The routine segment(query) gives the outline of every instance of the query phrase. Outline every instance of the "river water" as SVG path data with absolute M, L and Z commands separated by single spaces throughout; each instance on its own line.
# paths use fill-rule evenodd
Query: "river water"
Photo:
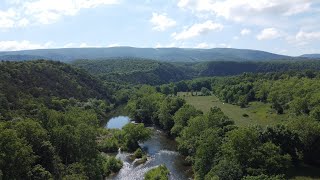
M 156 129 L 157 128 L 153 128 L 153 134 L 151 138 L 147 141 L 141 144 L 140 145 L 143 150 L 147 152 L 148 158 L 147 162 L 143 164 L 136 165 L 135 161 L 130 160 L 129 153 L 119 151 L 116 157 L 123 161 L 123 167 L 118 173 L 113 176 L 108 178 L 114 180 L 143 180 L 144 175 L 147 171 L 160 165 L 164 163 L 169 170 L 170 174 L 169 179 L 174 180 L 186 180 L 191 178 L 191 171 L 190 167 L 184 165 L 184 159 L 176 150 L 176 142 L 168 138 L 167 138 L 166 134 L 161 131 Z M 113 120 L 118 118 L 111 119 Z
M 110 119 L 105 127 L 110 129 L 117 128 L 115 129 L 120 129 L 125 125 L 130 122 L 130 118 L 127 116 L 116 116 L 118 117 L 114 117 Z

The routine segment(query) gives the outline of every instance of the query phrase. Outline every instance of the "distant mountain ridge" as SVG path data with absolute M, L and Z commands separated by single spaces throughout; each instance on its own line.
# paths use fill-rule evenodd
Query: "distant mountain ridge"
M 255 61 L 278 60 L 286 60 L 294 58 L 294 57 L 276 54 L 263 51 L 246 49 L 221 48 L 205 49 L 177 48 L 145 48 L 123 47 L 112 47 L 108 48 L 75 48 L 53 49 L 26 50 L 20 51 L 12 51 L 0 52 L 0 60 L 22 60 L 41 59 L 56 60 L 64 62 L 68 62 L 79 59 L 102 59 L 120 57 L 122 58 L 127 57 L 151 59 L 155 60 L 171 62 L 191 62 L 214 61 Z
M 309 58 L 320 58 L 320 54 L 303 54 L 305 55 L 301 55 L 300 57 Z

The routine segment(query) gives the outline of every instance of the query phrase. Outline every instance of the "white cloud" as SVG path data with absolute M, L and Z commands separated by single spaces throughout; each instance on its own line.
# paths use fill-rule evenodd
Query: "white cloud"
M 155 47 L 158 48 L 166 48 L 177 47 L 176 43 L 172 42 L 174 43 L 164 44 L 157 43 Z
M 315 42 L 320 40 L 320 31 L 305 31 L 301 30 L 298 32 L 293 36 L 288 36 L 287 39 L 288 43 L 297 45 L 298 46 L 304 46 L 310 43 Z
M 31 41 L 24 40 L 22 41 L 0 41 L 0 50 L 3 51 L 14 51 L 18 50 L 35 49 L 43 49 L 50 48 L 53 44 L 52 42 L 48 42 L 44 44 L 40 44 L 29 42 Z
M 68 43 L 64 45 L 63 48 L 71 48 L 80 47 L 74 43 Z
M 232 19 L 236 21 L 243 21 L 247 18 L 253 15 L 259 16 L 264 15 L 270 15 L 274 16 L 285 15 L 291 15 L 298 14 L 304 12 L 308 10 L 310 6 L 311 0 L 267 0 L 251 1 L 253 0 L 227 0 L 225 1 L 218 1 L 212 4 L 211 10 L 214 10 L 217 15 L 224 17 L 227 19 Z M 297 10 L 297 7 L 304 7 L 303 9 Z
M 104 46 L 100 44 L 101 45 L 91 45 L 85 42 L 77 43 L 70 42 L 72 43 L 68 43 L 63 46 L 63 48 L 99 48 L 104 47 Z M 118 46 L 117 44 L 111 44 L 108 46 L 106 47 L 111 47 Z
M 197 47 L 194 48 L 206 49 L 210 47 L 210 45 L 204 42 L 202 43 L 201 43 L 195 46 Z
M 197 44 L 195 47 L 196 48 L 204 49 L 215 48 L 231 48 L 231 46 L 227 44 L 223 43 L 217 44 L 208 44 L 204 42 L 204 43 Z
M 209 20 L 205 22 L 200 24 L 195 24 L 190 27 L 191 28 L 186 29 L 179 33 L 173 33 L 172 36 L 176 40 L 183 40 L 192 38 L 209 32 L 212 31 L 220 31 L 222 30 L 224 26 L 221 24 L 217 23 L 213 23 L 213 22 Z
M 260 34 L 257 35 L 257 39 L 260 40 L 266 40 L 275 39 L 281 36 L 281 34 L 277 29 L 273 28 L 265 28 L 267 29 L 263 29 L 260 33 Z
M 153 13 L 151 18 L 150 21 L 153 25 L 153 29 L 157 31 L 165 31 L 167 29 L 176 25 L 176 21 L 173 21 L 175 20 L 169 18 L 168 16 L 167 18 L 167 14 L 163 14 Z
M 177 5 L 179 6 L 177 7 L 184 8 L 189 5 L 189 2 L 191 1 L 187 0 L 179 0 Z
M 10 9 L 6 11 L 0 11 L 0 28 L 11 28 L 15 26 L 15 22 L 16 12 L 12 9 Z
M 81 48 L 85 48 L 90 47 L 87 43 L 83 42 L 84 43 L 81 43 L 79 47 Z
M 241 30 L 240 34 L 243 36 L 251 34 L 251 30 L 249 29 L 244 29 L 242 30 Z
M 106 47 L 119 47 L 121 45 L 117 43 L 112 43 L 114 44 L 110 44 Z
M 30 21 L 28 19 L 24 18 L 23 18 L 19 20 L 18 19 L 17 26 L 21 27 L 25 27 L 30 24 Z
M 225 44 L 226 43 L 221 43 L 217 45 L 215 45 L 215 48 L 231 48 L 231 45 Z
M 80 10 L 85 9 L 93 8 L 104 5 L 108 5 L 117 4 L 119 0 L 63 0 L 25 0 L 23 1 L 19 0 L 15 0 L 6 3 L 12 6 L 8 9 L 0 12 L 0 28 L 4 28 L 23 27 L 32 23 L 29 22 L 33 22 L 32 24 L 49 24 L 54 23 L 60 19 L 64 16 L 73 16 L 78 14 Z
M 304 41 L 319 40 L 320 38 L 320 31 L 314 32 L 309 32 L 299 31 L 296 35 L 296 40 L 300 41 Z
M 83 43 L 79 43 L 81 44 L 77 47 L 84 48 L 100 48 L 104 46 L 100 45 L 90 45 L 85 42 L 81 42 Z
M 214 14 L 216 16 L 226 18 L 224 19 L 240 22 L 250 23 L 262 25 L 269 25 L 278 20 L 282 17 L 286 17 L 306 12 L 311 10 L 312 4 L 317 2 L 310 0 L 222 0 L 178 0 L 177 6 L 183 9 L 188 9 L 197 14 L 202 13 Z

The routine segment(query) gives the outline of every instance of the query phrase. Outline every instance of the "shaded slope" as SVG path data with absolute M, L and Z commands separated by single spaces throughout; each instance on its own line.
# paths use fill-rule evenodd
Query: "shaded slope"
M 16 62 L 0 62 L 0 94 L 5 94 L 10 103 L 10 99 L 18 99 L 15 97 L 31 96 L 38 98 L 44 98 L 53 96 L 61 98 L 74 98 L 79 99 L 96 98 L 111 99 L 111 95 L 103 85 L 91 75 L 81 70 L 76 69 L 66 64 L 58 62 L 39 60 L 40 61 Z

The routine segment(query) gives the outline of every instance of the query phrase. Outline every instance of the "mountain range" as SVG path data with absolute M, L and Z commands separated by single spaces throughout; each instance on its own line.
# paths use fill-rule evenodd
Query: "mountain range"
M 255 61 L 278 60 L 289 60 L 297 58 L 319 58 L 320 55 L 303 55 L 299 57 L 295 57 L 271 53 L 263 51 L 246 49 L 221 48 L 205 49 L 179 48 L 145 48 L 123 47 L 111 47 L 109 48 L 74 48 L 52 49 L 27 50 L 17 51 L 6 51 L 0 52 L 0 60 L 17 61 L 40 59 L 55 60 L 64 62 L 68 62 L 79 59 L 105 59 L 118 57 L 123 58 L 129 57 L 150 59 L 168 62 L 192 62 L 215 61 Z

